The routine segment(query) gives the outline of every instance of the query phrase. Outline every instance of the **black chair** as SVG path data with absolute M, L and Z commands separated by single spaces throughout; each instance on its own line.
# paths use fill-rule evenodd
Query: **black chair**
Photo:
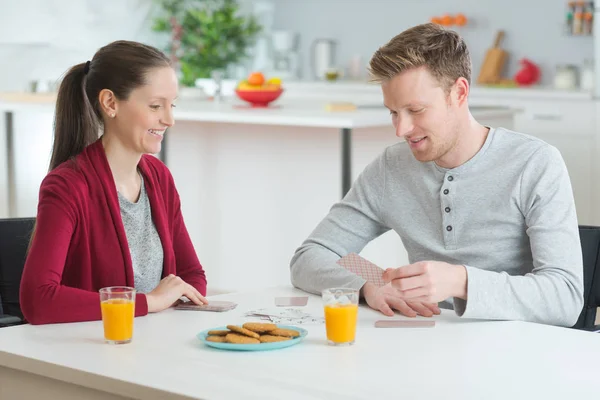
M 600 227 L 581 225 L 579 231 L 583 257 L 584 279 L 584 305 L 578 320 L 572 328 L 587 330 L 596 330 L 600 328 L 595 326 L 595 322 L 597 309 L 600 305 Z
M 0 327 L 24 323 L 23 315 L 20 308 L 19 297 L 19 293 L 20 283 L 30 239 L 35 223 L 35 218 L 15 218 L 11 219 L 0 219 Z

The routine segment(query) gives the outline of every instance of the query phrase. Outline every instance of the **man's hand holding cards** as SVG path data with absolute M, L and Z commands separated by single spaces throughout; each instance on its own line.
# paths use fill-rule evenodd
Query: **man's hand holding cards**
M 368 282 L 363 286 L 362 293 L 368 305 L 372 308 L 381 312 L 387 316 L 393 316 L 395 310 L 408 317 L 415 317 L 418 315 L 429 317 L 440 314 L 440 310 L 436 303 L 408 302 L 403 299 L 400 291 L 393 287 L 391 283 L 386 283 L 384 279 L 384 270 L 378 266 L 363 258 L 355 253 L 351 253 L 338 260 L 338 264 L 357 275 L 360 276 Z M 386 275 L 390 275 L 389 271 Z

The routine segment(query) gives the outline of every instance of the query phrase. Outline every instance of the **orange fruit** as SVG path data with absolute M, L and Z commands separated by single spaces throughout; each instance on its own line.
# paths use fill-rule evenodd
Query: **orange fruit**
M 456 25 L 461 26 L 463 26 L 467 24 L 467 19 L 465 15 L 463 14 L 457 14 L 455 17 L 455 21 Z
M 446 26 L 450 26 L 452 25 L 454 21 L 452 17 L 450 15 L 446 14 L 441 19 L 441 25 Z
M 263 85 L 265 81 L 265 79 L 264 75 L 260 72 L 252 72 L 248 77 L 247 81 L 250 85 L 254 85 L 259 86 Z
M 430 20 L 431 23 L 441 25 L 441 18 L 439 17 L 432 17 Z

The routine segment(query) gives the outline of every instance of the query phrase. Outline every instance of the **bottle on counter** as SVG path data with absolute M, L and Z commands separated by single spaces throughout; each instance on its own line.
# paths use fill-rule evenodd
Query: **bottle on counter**
M 591 10 L 589 10 L 585 12 L 583 17 L 584 21 L 583 28 L 583 34 L 586 35 L 592 35 L 593 27 L 593 14 Z
M 566 16 L 565 27 L 566 34 L 570 35 L 574 34 L 573 33 L 574 5 L 574 2 L 569 2 L 568 6 L 569 6 Z
M 591 59 L 585 59 L 581 73 L 580 89 L 590 91 L 594 89 L 595 81 L 594 61 Z
M 581 9 L 578 5 L 576 5 L 574 14 L 573 15 L 573 32 L 571 32 L 575 35 L 581 35 L 583 32 L 583 13 Z

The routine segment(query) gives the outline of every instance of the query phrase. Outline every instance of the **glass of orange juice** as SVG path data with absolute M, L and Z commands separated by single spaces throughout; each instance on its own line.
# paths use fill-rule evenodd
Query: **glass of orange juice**
M 324 307 L 326 329 L 328 344 L 337 346 L 342 345 L 350 345 L 354 344 L 355 339 L 358 310 L 359 291 L 355 289 L 345 288 L 331 288 L 323 291 L 322 296 Z
M 131 342 L 133 334 L 133 330 L 135 311 L 135 301 L 136 291 L 133 287 L 119 286 L 100 288 L 100 298 L 105 340 L 111 344 L 123 344 Z

